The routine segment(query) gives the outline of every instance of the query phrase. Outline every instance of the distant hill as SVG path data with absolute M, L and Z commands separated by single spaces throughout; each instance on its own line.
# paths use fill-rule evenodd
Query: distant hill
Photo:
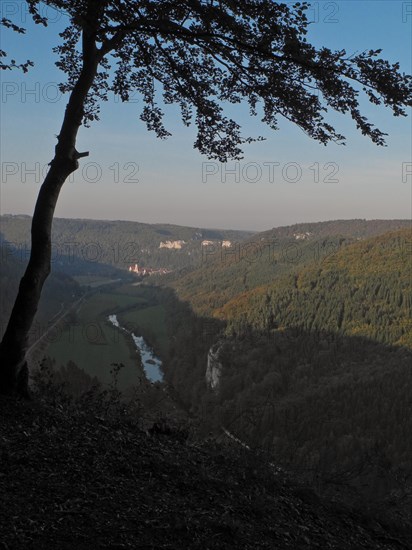
M 227 319 L 234 324 L 246 324 L 260 330 L 277 329 L 281 327 L 300 327 L 306 330 L 329 330 L 352 336 L 364 336 L 383 343 L 406 346 L 412 349 L 412 304 L 411 285 L 412 263 L 412 233 L 409 228 L 399 231 L 391 232 L 346 246 L 320 262 L 314 262 L 294 274 L 277 279 L 275 283 L 268 284 L 237 296 L 215 312 L 216 317 Z
M 259 237 L 268 238 L 274 236 L 279 238 L 292 237 L 299 239 L 312 239 L 321 237 L 338 236 L 349 237 L 353 239 L 364 239 L 391 231 L 412 227 L 412 221 L 405 219 L 395 219 L 391 220 L 379 219 L 374 220 L 358 219 L 350 219 L 348 220 L 335 220 L 320 222 L 309 222 L 275 228 L 259 234 Z
M 339 250 L 358 241 L 390 231 L 411 227 L 411 220 L 339 220 L 327 222 L 310 223 L 278 228 L 256 234 L 228 249 L 214 249 L 204 254 L 201 267 L 188 273 L 172 275 L 164 282 L 175 288 L 182 299 L 190 301 L 195 310 L 199 313 L 209 315 L 215 310 L 237 295 L 277 280 L 281 276 L 297 272 L 305 265 L 316 264 L 321 265 L 326 259 L 332 259 Z
M 108 272 L 108 267 L 123 270 L 136 263 L 143 267 L 158 268 L 162 267 L 172 270 L 192 267 L 200 264 L 203 251 L 202 242 L 209 241 L 217 246 L 223 241 L 239 241 L 251 236 L 253 232 L 197 228 L 165 224 L 149 224 L 127 221 L 111 221 L 55 218 L 53 222 L 52 240 L 53 244 L 53 266 L 70 274 L 84 274 L 92 272 Z M 0 230 L 8 241 L 14 243 L 16 248 L 30 249 L 30 231 L 31 217 L 19 215 L 2 215 L 0 219 Z

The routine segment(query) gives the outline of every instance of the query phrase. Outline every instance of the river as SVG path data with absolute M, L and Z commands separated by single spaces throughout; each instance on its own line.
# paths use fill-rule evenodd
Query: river
M 154 382 L 163 381 L 163 374 L 161 369 L 162 363 L 160 359 L 156 357 L 152 349 L 147 344 L 142 336 L 137 336 L 120 325 L 117 318 L 117 315 L 113 314 L 114 315 L 109 315 L 108 320 L 115 326 L 131 335 L 136 348 L 140 355 L 145 374 L 149 381 Z

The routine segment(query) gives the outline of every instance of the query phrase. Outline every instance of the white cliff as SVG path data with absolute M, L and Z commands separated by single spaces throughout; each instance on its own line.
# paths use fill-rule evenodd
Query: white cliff
M 207 385 L 213 390 L 217 390 L 219 384 L 223 366 L 219 359 L 220 351 L 222 346 L 221 342 L 218 342 L 212 346 L 208 352 L 207 361 L 206 376 L 205 374 Z
M 183 240 L 178 240 L 172 241 L 168 240 L 164 242 L 163 241 L 159 243 L 159 248 L 177 249 L 181 249 L 184 244 L 186 244 L 187 243 Z

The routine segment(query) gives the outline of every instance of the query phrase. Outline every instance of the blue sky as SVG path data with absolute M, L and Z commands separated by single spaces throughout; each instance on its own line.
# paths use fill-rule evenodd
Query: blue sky
M 301 130 L 287 122 L 282 122 L 277 133 L 246 115 L 246 109 L 238 112 L 246 134 L 265 135 L 267 141 L 246 146 L 244 160 L 223 165 L 209 161 L 193 149 L 194 129 L 183 128 L 174 109 L 167 110 L 166 123 L 173 136 L 166 141 L 157 140 L 139 119 L 140 103 L 121 104 L 115 97 L 103 105 L 101 120 L 89 129 L 83 128 L 79 131 L 78 150 L 90 150 L 90 157 L 81 160 L 81 168 L 63 188 L 56 212 L 56 216 L 103 219 L 125 219 L 154 223 L 173 223 L 203 227 L 237 228 L 260 230 L 299 222 L 346 218 L 411 218 L 412 176 L 401 177 L 411 159 L 412 118 L 394 118 L 388 110 L 375 108 L 365 101 L 363 112 L 387 134 L 387 148 L 377 147 L 357 132 L 351 120 L 333 114 L 330 119 L 347 138 L 346 148 L 331 144 L 325 147 L 309 139 Z M 32 213 L 41 181 L 41 173 L 52 157 L 67 98 L 58 94 L 56 84 L 62 78 L 54 63 L 56 58 L 50 49 L 60 40 L 58 34 L 65 24 L 63 19 L 52 21 L 47 30 L 32 25 L 22 3 L 1 0 L 2 16 L 11 16 L 29 29 L 24 37 L 3 31 L 1 47 L 18 60 L 33 59 L 35 66 L 28 75 L 2 71 L 0 107 L 2 120 L 1 145 L 2 168 L 0 213 Z M 401 63 L 401 70 L 412 75 L 412 1 L 348 1 L 312 2 L 313 23 L 309 37 L 314 44 L 355 53 L 367 49 L 383 48 L 382 56 Z

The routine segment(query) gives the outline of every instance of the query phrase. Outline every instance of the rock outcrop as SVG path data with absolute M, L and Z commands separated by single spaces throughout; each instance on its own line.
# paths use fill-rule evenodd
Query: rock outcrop
M 213 390 L 217 390 L 218 388 L 223 366 L 220 360 L 220 353 L 222 345 L 222 342 L 219 341 L 210 348 L 207 358 L 206 379 L 207 385 Z

